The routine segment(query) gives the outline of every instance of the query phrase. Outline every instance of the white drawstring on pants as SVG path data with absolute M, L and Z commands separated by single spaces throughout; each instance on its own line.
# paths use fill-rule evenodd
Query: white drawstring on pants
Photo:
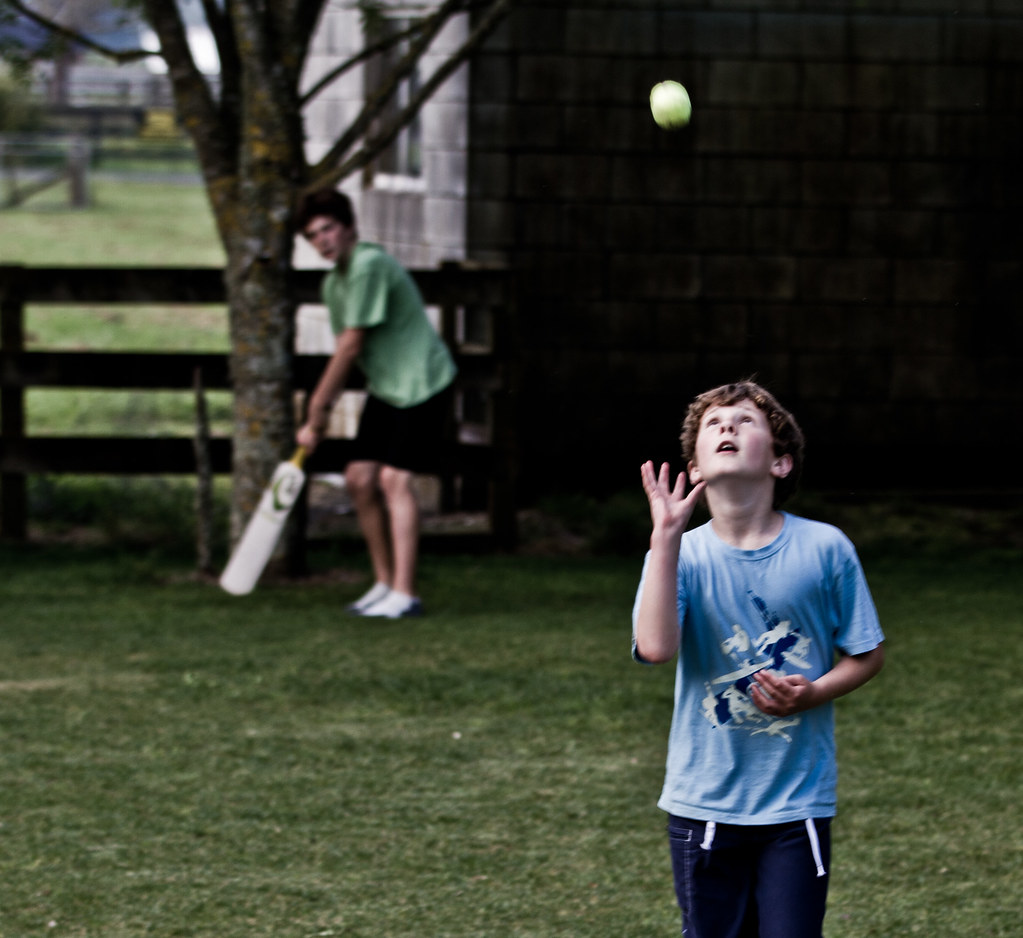
M 806 818 L 805 824 L 810 842 L 813 856 L 816 866 L 818 878 L 825 876 L 826 874 L 822 859 L 819 839 L 814 822 L 812 818 Z
M 717 823 L 713 821 L 708 821 L 705 826 L 705 836 L 703 841 L 701 844 L 701 849 L 709 851 L 711 849 L 715 835 Z
M 812 818 L 807 818 L 804 823 L 806 828 L 817 873 L 818 879 L 827 875 L 823 862 L 818 834 Z M 705 836 L 699 848 L 707 851 L 711 851 L 715 836 L 717 824 L 713 821 L 707 821 L 705 827 Z

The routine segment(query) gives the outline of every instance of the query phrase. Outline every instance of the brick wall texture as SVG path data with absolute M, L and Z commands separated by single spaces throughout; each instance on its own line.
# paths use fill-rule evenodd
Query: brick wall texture
M 521 0 L 517 10 L 473 65 L 470 84 L 467 250 L 474 259 L 511 262 L 523 275 L 516 329 L 521 365 L 517 403 L 525 493 L 568 485 L 609 490 L 635 484 L 642 459 L 677 459 L 677 427 L 689 398 L 707 387 L 754 374 L 796 412 L 808 435 L 807 483 L 822 488 L 1018 488 L 1019 468 L 1010 464 L 1021 407 L 1021 155 L 1023 140 L 1023 0 L 723 0 L 698 2 Z M 649 87 L 667 77 L 686 84 L 695 107 L 690 127 L 673 133 L 657 129 L 648 112 Z

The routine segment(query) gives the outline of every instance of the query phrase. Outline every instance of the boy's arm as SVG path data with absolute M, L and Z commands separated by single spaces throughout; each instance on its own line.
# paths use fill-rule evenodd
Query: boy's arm
M 677 603 L 677 569 L 681 537 L 702 492 L 703 482 L 685 496 L 685 475 L 680 473 L 673 488 L 670 484 L 668 464 L 663 464 L 659 474 L 655 474 L 652 462 L 647 462 L 640 468 L 643 485 L 649 501 L 653 524 L 647 568 L 635 622 L 636 655 L 644 662 L 661 663 L 670 660 L 679 648 L 679 627 Z
M 337 397 L 345 385 L 350 369 L 361 351 L 366 330 L 359 328 L 347 328 L 338 334 L 334 351 L 309 399 L 306 422 L 296 434 L 296 441 L 311 452 L 320 441 L 329 421 L 329 415 Z
M 849 693 L 866 683 L 880 671 L 884 662 L 884 645 L 879 645 L 870 651 L 855 655 L 842 655 L 831 670 L 812 682 L 802 675 L 784 675 L 768 671 L 759 672 L 755 675 L 752 695 L 755 705 L 763 712 L 773 716 L 785 716 L 816 707 Z

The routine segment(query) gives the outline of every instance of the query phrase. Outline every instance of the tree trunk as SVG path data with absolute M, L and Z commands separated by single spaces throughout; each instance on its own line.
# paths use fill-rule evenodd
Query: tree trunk
M 291 267 L 291 235 L 284 225 L 273 223 L 270 212 L 258 203 L 248 203 L 250 207 L 238 221 L 237 234 L 228 240 L 225 279 L 231 322 L 231 368 L 234 391 L 231 526 L 232 542 L 238 539 L 276 465 L 292 453 L 295 427 L 292 400 L 292 373 L 294 338 L 294 305 L 289 294 L 288 278 Z M 291 186 L 281 186 L 280 204 L 290 203 Z
M 207 186 L 226 253 L 225 284 L 231 321 L 231 362 L 234 403 L 231 533 L 233 542 L 239 537 L 277 463 L 291 455 L 294 445 L 295 420 L 292 401 L 292 370 L 294 350 L 294 302 L 290 294 L 293 245 L 291 221 L 295 192 L 304 179 L 305 157 L 295 74 L 275 62 L 274 42 L 259 34 L 254 22 L 240 16 L 235 25 L 241 53 L 242 73 L 239 86 L 243 91 L 237 113 L 237 154 L 232 174 L 218 182 L 207 176 Z M 283 552 L 290 538 L 284 537 L 278 555 Z

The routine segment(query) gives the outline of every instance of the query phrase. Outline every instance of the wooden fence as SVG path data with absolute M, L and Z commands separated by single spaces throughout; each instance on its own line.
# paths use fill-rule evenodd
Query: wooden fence
M 0 266 L 0 535 L 8 539 L 25 539 L 28 525 L 26 477 L 33 474 L 189 474 L 197 471 L 194 441 L 186 437 L 37 437 L 26 432 L 25 395 L 28 388 L 161 389 L 192 390 L 198 374 L 205 389 L 230 389 L 229 356 L 219 353 L 34 351 L 25 349 L 25 307 L 29 304 L 205 304 L 225 302 L 221 269 L 141 268 L 43 268 Z M 510 336 L 514 313 L 513 277 L 507 270 L 446 264 L 437 269 L 412 271 L 427 304 L 439 308 L 442 333 L 459 365 L 451 433 L 443 442 L 446 469 L 441 479 L 442 510 L 459 509 L 460 492 L 484 488 L 489 520 L 489 536 L 500 547 L 515 542 L 514 486 L 516 458 L 510 406 L 514 393 Z M 333 472 L 344 466 L 350 441 L 330 438 L 319 447 L 310 468 L 317 472 Z M 294 384 L 297 391 L 313 388 L 327 359 L 325 355 L 295 355 Z M 297 303 L 318 303 L 322 271 L 295 271 L 292 291 Z M 214 474 L 231 471 L 231 440 L 215 436 L 209 443 L 209 461 Z
M 92 156 L 91 145 L 83 137 L 45 138 L 0 134 L 0 208 L 9 208 L 19 205 L 35 195 L 65 181 L 68 185 L 68 205 L 77 208 L 86 207 L 89 202 L 88 174 Z

